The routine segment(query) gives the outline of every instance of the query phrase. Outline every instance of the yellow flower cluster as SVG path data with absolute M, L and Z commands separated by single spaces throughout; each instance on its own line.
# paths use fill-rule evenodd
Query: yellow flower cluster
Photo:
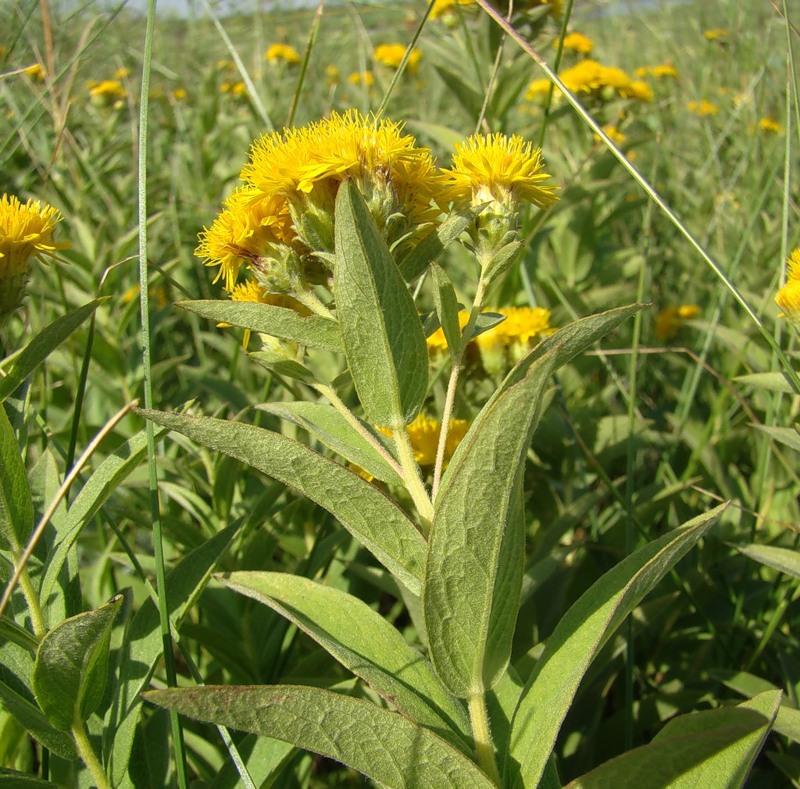
M 589 55 L 593 51 L 594 45 L 592 39 L 578 32 L 572 32 L 564 37 L 563 44 L 564 49 L 576 52 L 585 55 Z M 556 41 L 554 46 L 558 46 L 558 41 Z
M 782 134 L 783 128 L 780 123 L 773 118 L 767 116 L 759 119 L 758 126 L 759 130 L 765 132 L 775 134 Z
M 678 79 L 680 74 L 672 64 L 667 62 L 659 65 L 637 68 L 634 73 L 637 78 L 643 78 L 651 76 L 657 79 L 667 78 Z
M 363 87 L 373 87 L 375 80 L 373 72 L 369 70 L 365 70 L 360 72 L 354 72 L 348 75 L 347 82 L 354 85 L 359 85 Z
M 796 248 L 791 253 L 787 261 L 787 275 L 786 282 L 780 289 L 775 297 L 775 302 L 782 311 L 782 315 L 789 318 L 794 322 L 800 321 L 800 248 Z
M 285 44 L 275 43 L 268 48 L 265 54 L 265 59 L 270 62 L 274 63 L 278 63 L 282 62 L 291 66 L 299 65 L 301 61 L 300 55 L 292 46 Z
M 400 65 L 405 55 L 407 47 L 402 44 L 393 43 L 395 44 L 380 44 L 374 50 L 374 60 L 392 69 L 397 69 Z M 413 48 L 409 55 L 407 66 L 408 71 L 412 74 L 417 74 L 422 57 L 422 53 L 418 48 Z
M 475 4 L 475 0 L 435 0 L 434 4 L 431 10 L 429 18 L 433 20 L 450 15 L 455 13 L 455 6 L 470 6 Z
M 87 84 L 89 95 L 95 103 L 102 105 L 116 105 L 118 102 L 122 102 L 127 96 L 127 92 L 120 81 L 116 80 L 89 81 Z
M 549 309 L 539 307 L 509 307 L 505 308 L 489 308 L 488 312 L 497 313 L 504 316 L 504 320 L 481 334 L 469 343 L 469 347 L 477 347 L 484 370 L 491 375 L 500 375 L 520 359 L 540 341 L 556 331 L 550 324 L 551 316 Z M 427 340 L 429 351 L 434 357 L 447 351 L 447 344 L 443 331 L 439 327 Z M 462 330 L 467 323 L 469 316 L 468 311 L 460 311 L 459 316 L 459 323 Z
M 62 219 L 60 212 L 52 207 L 30 199 L 24 204 L 14 195 L 3 194 L 0 198 L 0 316 L 6 315 L 18 306 L 22 298 L 28 277 L 30 258 L 35 257 L 43 260 L 45 256 L 53 256 L 68 245 L 55 242 L 53 238 L 57 223 Z
M 689 111 L 701 117 L 713 116 L 718 114 L 719 110 L 718 106 L 712 102 L 704 99 L 699 101 L 693 100 L 688 102 L 687 107 Z
M 436 460 L 436 455 L 442 423 L 422 413 L 406 426 L 413 451 L 415 460 L 421 467 L 430 467 L 434 465 Z M 445 447 L 444 468 L 446 466 L 471 425 L 471 421 L 460 419 L 450 419 Z M 387 428 L 379 428 L 385 435 L 392 436 L 392 431 Z
M 647 102 L 652 101 L 653 93 L 648 84 L 640 80 L 633 80 L 622 68 L 605 66 L 592 59 L 586 59 L 565 70 L 558 76 L 570 92 L 578 94 L 587 94 L 594 98 L 609 100 L 615 97 L 627 98 Z M 526 95 L 529 100 L 533 100 L 546 94 L 549 89 L 549 79 L 537 79 L 530 83 Z
M 36 63 L 21 70 L 23 74 L 36 81 L 43 81 L 46 75 L 46 71 L 40 63 Z
M 665 342 L 675 338 L 686 321 L 698 317 L 700 313 L 700 308 L 696 305 L 688 304 L 679 306 L 670 306 L 660 311 L 656 317 L 655 322 L 655 332 L 656 336 L 661 342 Z
M 726 42 L 730 32 L 727 28 L 717 28 L 715 29 L 710 29 L 703 32 L 703 37 L 708 41 L 717 41 L 721 43 Z

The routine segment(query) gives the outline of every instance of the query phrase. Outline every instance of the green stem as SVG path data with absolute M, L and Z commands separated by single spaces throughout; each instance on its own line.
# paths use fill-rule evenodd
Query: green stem
M 435 502 L 443 470 L 446 446 L 458 382 L 463 362 L 463 357 L 484 300 L 488 283 L 481 273 L 468 321 L 461 335 L 459 347 L 453 356 L 452 367 L 442 415 L 441 428 L 438 441 L 432 490 L 432 498 Z
M 433 505 L 423 482 L 419 466 L 414 457 L 413 449 L 405 423 L 400 422 L 400 424 L 392 427 L 392 435 L 396 445 L 402 471 L 402 475 L 407 489 L 416 507 L 422 522 L 424 534 L 428 534 L 433 517 Z
M 23 568 L 19 577 L 19 584 L 25 597 L 28 607 L 35 636 L 40 642 L 46 634 L 46 629 L 39 599 L 28 573 L 27 568 Z
M 357 418 L 331 387 L 318 383 L 315 388 L 318 392 L 328 399 L 333 406 L 360 435 L 372 446 L 400 477 L 404 476 L 403 469 L 397 461 L 380 442 Z
M 71 730 L 79 755 L 92 775 L 96 789 L 110 789 L 110 785 L 108 782 L 105 772 L 89 740 L 88 734 L 83 722 L 80 718 L 76 717 Z
M 484 692 L 481 692 L 468 697 L 468 706 L 473 735 L 479 766 L 496 785 L 500 787 L 500 778 L 495 759 L 493 743 Z
M 328 319 L 335 320 L 335 316 L 312 291 L 298 289 L 297 292 L 292 294 L 294 298 L 314 313 Z

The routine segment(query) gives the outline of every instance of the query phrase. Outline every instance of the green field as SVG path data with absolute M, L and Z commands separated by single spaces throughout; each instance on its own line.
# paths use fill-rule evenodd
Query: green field
M 585 0 L 515 2 L 510 24 L 483 2 L 434 3 L 351 3 L 217 15 L 204 1 L 187 18 L 161 8 L 142 15 L 120 6 L 11 0 L 0 6 L 0 408 L 0 783 L 12 787 L 526 787 L 800 787 L 798 360 L 800 253 L 798 186 L 800 12 L 796 4 L 710 0 L 636 5 Z M 62 218 L 30 244 L 12 197 L 38 217 L 50 205 Z M 475 177 L 526 158 L 528 170 L 475 191 Z M 505 160 L 481 144 L 522 137 Z M 553 70 L 569 90 L 550 89 Z

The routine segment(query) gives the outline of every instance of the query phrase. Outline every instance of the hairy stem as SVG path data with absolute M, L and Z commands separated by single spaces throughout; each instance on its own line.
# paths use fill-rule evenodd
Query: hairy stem
M 85 726 L 82 720 L 77 715 L 71 729 L 74 741 L 79 754 L 92 776 L 94 785 L 98 789 L 110 789 L 110 785 L 108 782 L 105 772 L 99 759 L 91 745 Z
M 479 765 L 489 778 L 498 786 L 500 785 L 500 778 L 495 759 L 493 743 L 484 692 L 481 692 L 468 697 L 468 706 L 474 741 Z
M 419 466 L 414 458 L 413 450 L 406 425 L 402 422 L 398 425 L 392 427 L 392 435 L 396 445 L 402 470 L 402 474 L 406 487 L 416 507 L 422 522 L 424 532 L 427 536 L 433 517 L 433 505 L 423 482 Z

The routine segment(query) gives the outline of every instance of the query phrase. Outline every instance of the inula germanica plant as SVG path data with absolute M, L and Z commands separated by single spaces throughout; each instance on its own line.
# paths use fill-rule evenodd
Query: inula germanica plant
M 159 690 L 145 694 L 149 701 L 194 718 L 270 737 L 342 762 L 386 787 L 529 787 L 559 785 L 552 757 L 557 735 L 590 662 L 634 607 L 715 522 L 721 507 L 637 549 L 604 575 L 569 609 L 523 676 L 508 665 L 525 570 L 524 467 L 555 371 L 638 312 L 638 304 L 591 316 L 552 331 L 546 314 L 526 337 L 527 349 L 503 360 L 507 372 L 486 402 L 473 413 L 457 413 L 467 347 L 504 316 L 483 311 L 486 292 L 512 266 L 522 246 L 519 229 L 522 211 L 546 210 L 558 200 L 539 151 L 518 136 L 476 135 L 457 145 L 451 168 L 441 169 L 398 123 L 350 112 L 265 136 L 254 143 L 239 186 L 201 237 L 197 252 L 216 272 L 232 300 L 182 303 L 191 312 L 257 334 L 263 347 L 250 355 L 271 373 L 293 383 L 298 400 L 261 405 L 266 412 L 306 430 L 310 444 L 250 423 L 146 410 L 149 420 L 245 463 L 302 494 L 329 512 L 375 559 L 368 572 L 408 610 L 411 626 L 403 633 L 353 594 L 293 573 L 238 571 L 216 576 L 221 585 L 272 608 L 308 635 L 361 681 L 357 693 L 300 685 L 215 686 Z M 665 786 L 700 762 L 720 775 L 747 773 L 777 702 L 773 694 L 719 715 L 676 723 L 664 739 L 671 744 L 694 730 L 692 743 L 661 770 Z M 473 256 L 472 304 L 461 319 L 455 289 L 438 259 L 450 244 L 462 244 Z M 441 331 L 450 370 L 442 406 L 431 395 L 431 364 L 426 336 Z M 642 748 L 600 768 L 608 781 L 643 768 L 658 755 Z M 733 757 L 720 746 L 730 725 L 741 746 Z

